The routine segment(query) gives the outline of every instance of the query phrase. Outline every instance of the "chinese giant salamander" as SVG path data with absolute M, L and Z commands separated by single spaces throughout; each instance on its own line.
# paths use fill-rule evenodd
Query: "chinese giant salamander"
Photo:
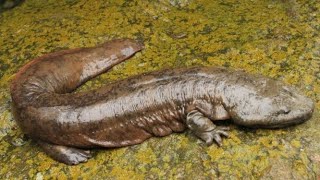
M 87 161 L 91 156 L 87 148 L 102 147 L 119 147 L 137 144 L 153 136 L 165 136 L 175 132 L 181 132 L 188 128 L 198 137 L 209 145 L 215 142 L 221 146 L 221 136 L 228 136 L 228 128 L 214 125 L 213 121 L 230 119 L 236 124 L 249 127 L 276 128 L 302 123 L 312 116 L 314 105 L 312 100 L 298 93 L 294 88 L 272 79 L 259 75 L 248 74 L 243 71 L 234 71 L 218 67 L 204 67 L 173 69 L 139 75 L 112 83 L 102 88 L 85 92 L 71 93 L 79 86 L 93 77 L 102 73 L 131 56 L 142 49 L 142 45 L 132 40 L 114 40 L 93 48 L 83 48 L 52 53 L 33 60 L 19 71 L 12 83 L 11 90 L 15 118 L 23 132 L 38 142 L 44 151 L 55 160 L 68 164 L 76 164 Z

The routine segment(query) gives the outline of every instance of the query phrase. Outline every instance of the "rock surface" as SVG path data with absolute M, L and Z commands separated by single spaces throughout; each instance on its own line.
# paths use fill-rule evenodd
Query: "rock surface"
M 320 104 L 320 3 L 316 0 L 307 1 L 283 0 L 267 1 L 244 0 L 212 1 L 175 0 L 145 1 L 136 0 L 126 1 L 122 0 L 104 1 L 84 0 L 44 1 L 28 0 L 13 9 L 0 13 L 0 175 L 0 179 L 14 179 L 18 178 L 47 179 L 51 177 L 69 178 L 116 179 L 210 179 L 214 178 L 229 179 L 320 179 L 320 115 L 318 111 Z M 56 162 L 47 157 L 36 144 L 24 136 L 15 122 L 10 111 L 10 100 L 9 89 L 10 81 L 19 68 L 34 58 L 43 54 L 64 49 L 93 46 L 114 38 L 131 38 L 143 41 L 145 45 L 145 50 L 126 62 L 115 67 L 111 72 L 94 79 L 82 87 L 79 91 L 99 87 L 110 82 L 136 74 L 166 68 L 200 65 L 209 66 L 223 66 L 245 70 L 252 73 L 258 73 L 281 80 L 296 86 L 316 102 L 316 110 L 311 120 L 299 126 L 276 130 L 255 130 L 232 126 L 231 135 L 220 148 L 215 145 L 208 147 L 192 135 L 189 131 L 161 138 L 153 138 L 140 145 L 117 149 L 97 150 L 94 158 L 83 164 L 76 166 L 68 166 Z

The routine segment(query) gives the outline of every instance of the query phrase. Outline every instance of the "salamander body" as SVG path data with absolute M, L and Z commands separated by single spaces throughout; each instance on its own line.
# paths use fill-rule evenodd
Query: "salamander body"
M 311 117 L 314 107 L 312 100 L 302 95 L 292 87 L 275 80 L 259 75 L 248 74 L 243 71 L 237 71 L 219 67 L 200 67 L 164 70 L 135 76 L 109 84 L 102 88 L 80 93 L 72 93 L 76 88 L 90 79 L 104 72 L 133 55 L 142 49 L 142 45 L 132 40 L 114 40 L 92 48 L 83 48 L 52 53 L 33 60 L 19 71 L 12 83 L 11 90 L 15 119 L 25 134 L 36 140 L 47 154 L 58 161 L 68 164 L 76 164 L 87 161 L 91 156 L 89 151 L 84 149 L 99 147 L 119 147 L 137 144 L 153 136 L 165 136 L 175 132 L 181 132 L 188 128 L 198 137 L 209 145 L 215 142 L 221 146 L 221 136 L 228 136 L 228 128 L 214 125 L 213 121 L 230 119 L 236 124 L 249 127 L 276 128 L 302 123 Z

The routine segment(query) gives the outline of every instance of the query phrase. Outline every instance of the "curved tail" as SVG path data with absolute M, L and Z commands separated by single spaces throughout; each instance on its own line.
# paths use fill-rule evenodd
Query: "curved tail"
M 71 92 L 88 80 L 108 70 L 117 64 L 123 61 L 142 49 L 143 47 L 141 44 L 129 39 L 125 39 L 123 40 L 115 40 L 90 48 L 82 48 L 62 51 L 45 55 L 35 59 L 20 69 L 12 83 L 11 88 L 11 94 L 13 102 L 20 108 L 26 106 L 32 105 L 33 106 L 42 106 L 40 100 L 49 94 L 62 94 Z
M 88 80 L 104 72 L 133 55 L 142 49 L 142 45 L 132 40 L 125 39 L 123 40 L 115 40 L 90 48 L 82 48 L 51 53 L 35 59 L 20 69 L 11 85 L 11 95 L 13 103 L 13 113 L 17 122 L 23 131 L 25 133 L 35 138 L 39 138 L 44 140 L 49 139 L 65 139 L 59 135 L 59 129 L 63 129 L 61 123 L 57 122 L 55 117 L 58 113 L 50 113 L 46 107 L 53 107 L 56 112 L 60 112 L 61 106 L 69 103 L 74 96 L 69 93 Z

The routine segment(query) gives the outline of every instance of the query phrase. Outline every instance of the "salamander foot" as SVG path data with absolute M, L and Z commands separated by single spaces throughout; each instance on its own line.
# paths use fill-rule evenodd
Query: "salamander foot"
M 229 127 L 217 127 L 211 131 L 206 132 L 198 133 L 198 137 L 205 141 L 206 144 L 208 145 L 212 145 L 214 141 L 220 146 L 222 145 L 222 140 L 221 135 L 227 137 L 229 137 L 229 135 L 226 131 L 230 130 L 229 129 Z
M 64 163 L 70 165 L 75 165 L 80 163 L 85 162 L 90 158 L 92 157 L 90 151 L 76 148 L 58 145 L 50 144 L 42 141 L 38 141 L 38 143 L 42 148 L 44 152 L 52 158 L 62 163 Z
M 222 145 L 222 140 L 221 136 L 229 137 L 229 135 L 227 132 L 229 129 L 229 127 L 219 126 L 214 125 L 212 121 L 208 118 L 204 116 L 200 111 L 195 110 L 190 112 L 189 112 L 187 116 L 187 125 L 190 130 L 198 137 L 204 141 L 207 145 L 211 145 L 214 141 L 220 146 Z

